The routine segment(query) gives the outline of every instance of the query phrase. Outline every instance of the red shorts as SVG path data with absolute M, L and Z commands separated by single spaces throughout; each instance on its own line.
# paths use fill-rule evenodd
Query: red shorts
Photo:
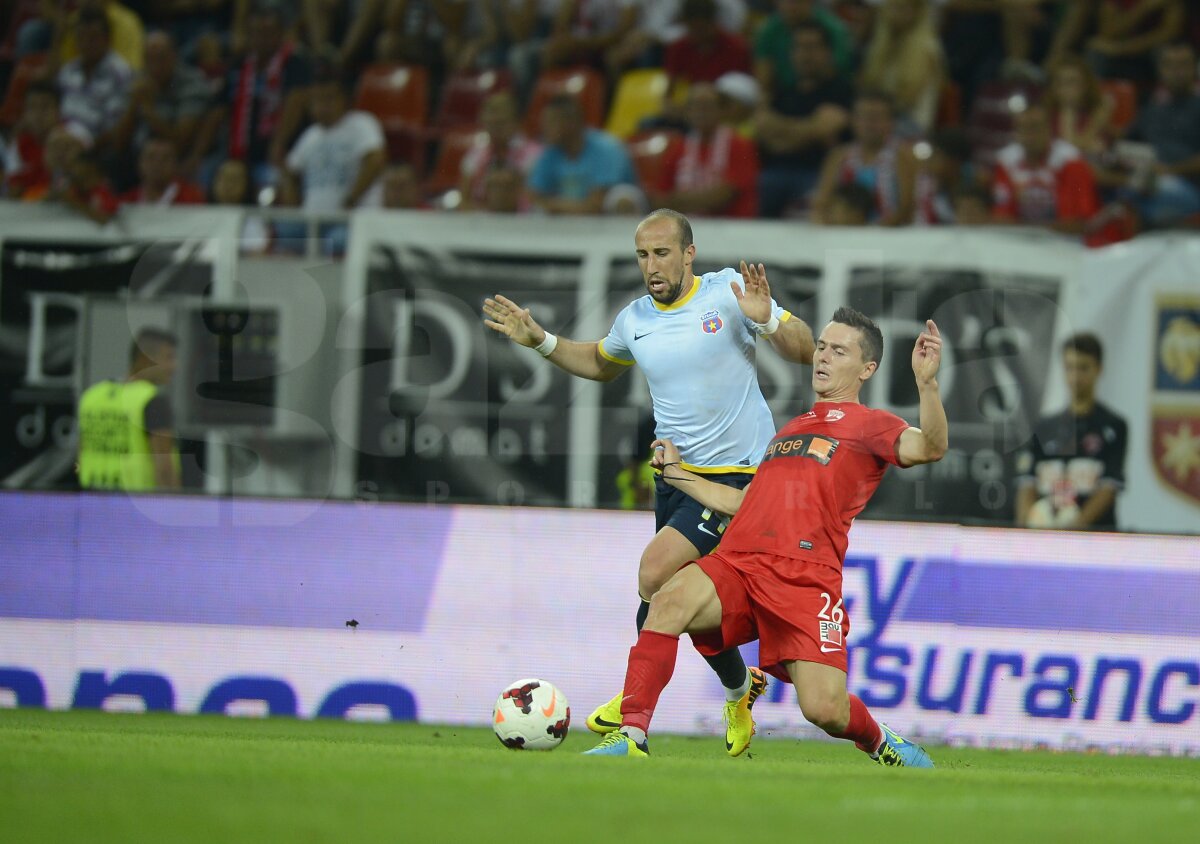
M 700 653 L 707 656 L 758 639 L 760 667 L 781 680 L 791 682 L 783 663 L 794 660 L 824 664 L 847 671 L 845 644 L 849 631 L 849 621 L 841 601 L 842 575 L 840 569 L 763 553 L 718 551 L 694 561 L 713 582 L 722 607 L 722 620 L 720 630 L 692 635 L 693 644 Z

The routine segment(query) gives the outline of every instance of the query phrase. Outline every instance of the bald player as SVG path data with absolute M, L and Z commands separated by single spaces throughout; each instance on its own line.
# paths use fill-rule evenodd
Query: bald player
M 765 338 L 786 360 L 809 365 L 815 344 L 810 327 L 777 304 L 771 297 L 764 267 L 741 264 L 741 273 L 729 268 L 699 277 L 692 272 L 696 251 L 688 218 L 678 212 L 659 208 L 640 222 L 635 234 L 636 253 L 648 292 L 620 311 L 608 335 L 600 341 L 581 342 L 555 336 L 541 327 L 523 307 L 501 295 L 484 300 L 485 325 L 520 345 L 532 348 L 570 374 L 598 381 L 611 381 L 637 363 L 647 378 L 658 438 L 675 442 L 684 467 L 722 485 L 741 490 L 751 479 L 776 427 L 758 384 L 755 357 L 758 338 Z M 641 604 L 636 618 L 640 633 L 652 595 L 685 564 L 715 550 L 730 516 L 712 509 L 660 479 L 656 483 L 656 534 L 640 557 L 638 583 Z M 736 647 L 705 657 L 725 688 L 726 752 L 735 757 L 746 750 L 755 731 L 750 707 L 767 686 L 766 676 L 756 668 L 747 668 Z M 592 731 L 607 735 L 621 726 L 621 693 L 591 713 L 586 723 Z

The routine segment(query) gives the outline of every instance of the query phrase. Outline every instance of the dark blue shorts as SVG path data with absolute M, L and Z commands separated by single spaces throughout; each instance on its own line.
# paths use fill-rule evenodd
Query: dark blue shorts
M 697 548 L 701 556 L 711 553 L 717 547 L 731 517 L 715 513 L 689 496 L 685 492 L 670 485 L 658 477 L 656 481 L 655 511 L 656 519 L 656 532 L 666 526 L 676 529 Z M 750 473 L 704 474 L 708 480 L 741 489 L 755 477 Z

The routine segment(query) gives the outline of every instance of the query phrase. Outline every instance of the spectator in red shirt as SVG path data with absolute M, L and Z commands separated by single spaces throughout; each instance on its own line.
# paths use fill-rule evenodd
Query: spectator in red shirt
M 1093 174 L 1076 147 L 1066 141 L 1054 138 L 1049 114 L 1043 105 L 1033 105 L 1017 116 L 1015 122 L 1016 140 L 998 153 L 994 177 L 995 217 L 1000 221 L 1046 226 L 1060 232 L 1081 234 L 1086 222 L 1099 208 Z
M 480 117 L 482 133 L 462 159 L 460 189 L 462 199 L 459 209 L 464 210 L 474 209 L 484 204 L 485 184 L 489 172 L 497 167 L 512 167 L 527 177 L 542 150 L 541 144 L 521 133 L 517 101 L 510 91 L 502 91 L 493 94 L 485 101 Z M 528 201 L 522 200 L 522 208 L 528 207 Z
M 740 35 L 723 31 L 718 22 L 718 12 L 715 0 L 684 0 L 680 15 L 687 34 L 667 46 L 663 66 L 669 77 L 672 92 L 680 83 L 714 82 L 727 72 L 753 73 L 750 46 Z
M 1078 149 L 1066 141 L 1054 138 L 1049 113 L 1043 105 L 1034 104 L 1018 115 L 1015 122 L 1016 140 L 998 153 L 994 177 L 994 216 L 997 221 L 1042 226 L 1057 232 L 1083 236 L 1090 246 L 1121 238 L 1108 230 L 1094 231 L 1089 224 L 1100 208 L 1093 171 Z
M 171 138 L 151 136 L 143 144 L 138 158 L 139 184 L 119 197 L 122 204 L 148 204 L 162 206 L 189 204 L 202 204 L 206 201 L 203 192 L 198 186 L 180 178 L 177 146 Z
M 38 80 L 30 84 L 25 93 L 22 115 L 15 127 L 4 165 L 6 172 L 6 194 L 14 198 L 21 198 L 32 189 L 45 190 L 50 178 L 45 161 L 45 146 L 49 134 L 60 121 L 60 97 L 56 87 L 50 80 Z
M 657 207 L 672 207 L 685 214 L 753 218 L 758 206 L 757 185 L 759 169 L 756 144 L 737 133 L 733 128 L 720 123 L 720 96 L 712 84 L 701 82 L 690 87 L 687 114 L 690 130 L 682 141 L 671 146 L 665 154 L 659 183 L 650 203 Z

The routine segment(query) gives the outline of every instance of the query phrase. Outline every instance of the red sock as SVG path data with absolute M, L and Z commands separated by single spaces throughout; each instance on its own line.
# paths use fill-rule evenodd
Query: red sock
M 674 669 L 678 646 L 678 637 L 643 629 L 636 644 L 631 648 L 623 691 L 621 709 L 623 726 L 632 726 L 648 733 L 650 721 L 662 691 L 670 681 Z
M 874 754 L 883 741 L 882 730 L 872 716 L 865 705 L 857 696 L 849 694 L 850 714 L 849 722 L 844 732 L 839 735 L 831 734 L 838 738 L 843 738 L 853 741 L 859 749 L 869 754 Z

